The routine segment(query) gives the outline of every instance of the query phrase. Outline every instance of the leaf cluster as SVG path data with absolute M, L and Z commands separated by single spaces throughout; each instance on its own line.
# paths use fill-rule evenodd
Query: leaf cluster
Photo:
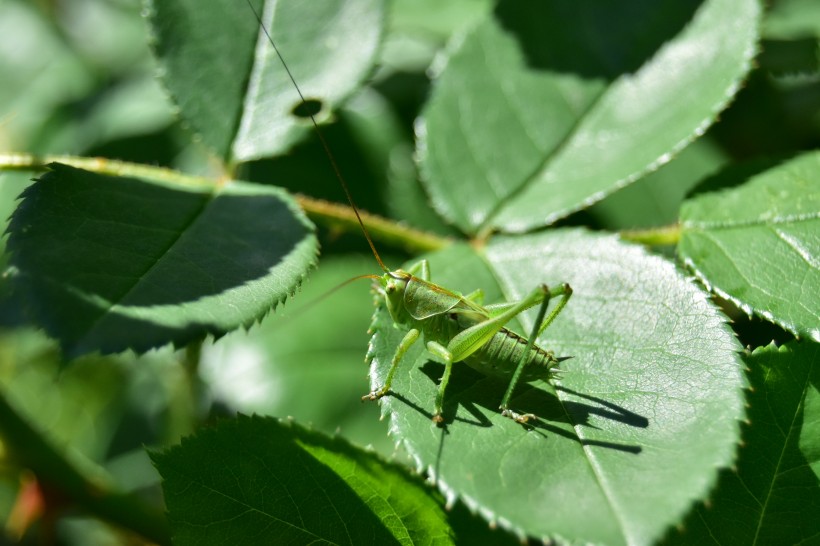
M 0 504 L 8 535 L 25 541 L 54 536 L 68 544 L 141 539 L 176 544 L 292 543 L 509 544 L 530 540 L 593 544 L 805 543 L 820 534 L 820 397 L 820 14 L 811 0 L 779 0 L 765 10 L 758 0 L 641 0 L 624 5 L 598 0 L 578 2 L 325 0 L 67 1 L 63 9 L 11 0 L 0 6 L 0 36 L 0 66 L 5 82 L 0 96 L 0 202 L 8 217 L 0 286 Z M 433 283 L 463 294 L 480 289 L 487 303 L 516 301 L 540 284 L 573 286 L 573 299 L 536 343 L 566 359 L 558 380 L 521 385 L 511 400 L 516 410 L 538 415 L 531 427 L 518 425 L 497 412 L 507 384 L 457 364 L 445 398 L 443 427 L 429 419 L 443 367 L 418 342 L 405 356 L 389 394 L 377 405 L 360 405 L 360 394 L 382 385 L 403 332 L 361 280 L 338 290 L 342 281 L 378 271 L 333 170 L 342 175 L 386 264 L 429 260 Z M 521 313 L 510 327 L 524 336 L 531 331 L 536 312 Z M 304 114 L 303 99 L 316 109 L 315 121 Z M 75 518 L 70 507 L 99 519 Z

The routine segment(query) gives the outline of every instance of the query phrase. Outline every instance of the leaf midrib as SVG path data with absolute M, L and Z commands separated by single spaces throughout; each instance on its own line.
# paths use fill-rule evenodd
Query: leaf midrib
M 81 345 L 82 343 L 96 327 L 104 317 L 108 315 L 112 309 L 119 305 L 133 293 L 141 284 L 148 274 L 156 268 L 168 255 L 170 251 L 176 247 L 181 239 L 203 214 L 211 204 L 215 201 L 219 194 L 219 190 L 217 189 L 209 193 L 207 198 L 203 200 L 202 205 L 191 214 L 188 221 L 181 225 L 177 231 L 177 235 L 166 247 L 159 256 L 148 265 L 139 275 L 135 276 L 135 281 L 119 296 L 108 301 L 109 305 L 101 310 L 94 319 L 88 326 L 82 336 L 78 336 L 72 345 L 75 347 Z
M 629 535 L 626 530 L 626 522 L 624 517 L 616 508 L 617 504 L 614 499 L 601 474 L 599 473 L 597 465 L 593 463 L 593 457 L 588 451 L 584 443 L 585 438 L 581 436 L 578 432 L 577 424 L 574 422 L 566 408 L 563 397 L 555 395 L 558 400 L 567 422 L 571 427 L 576 437 L 578 447 L 593 476 L 606 501 L 623 538 L 626 543 L 629 543 Z M 488 270 L 507 301 L 510 301 L 510 297 L 506 290 L 506 284 L 502 282 L 496 274 L 496 269 L 487 258 L 484 253 L 480 252 L 476 254 Z
M 226 493 L 205 483 L 201 480 L 197 478 L 196 479 L 186 473 L 180 468 L 177 467 L 176 470 L 179 476 L 185 477 L 190 483 L 194 483 L 205 489 L 245 508 L 249 511 L 260 514 L 275 521 L 301 531 L 322 541 L 332 544 L 337 544 L 316 534 L 304 527 L 300 527 L 288 521 L 282 519 L 273 514 L 249 504 L 234 496 Z M 291 499 L 295 498 L 291 494 Z M 302 519 L 300 514 L 300 520 Z
M 787 448 L 795 430 L 795 423 L 801 414 L 804 403 L 807 386 L 813 374 L 815 358 L 813 358 L 812 363 L 806 373 L 801 390 L 800 401 L 796 404 L 788 432 L 785 437 L 769 486 L 765 499 L 761 506 L 760 516 L 752 543 L 756 545 L 760 534 L 768 505 L 775 487 Z
M 512 201 L 534 183 L 542 172 L 546 171 L 550 162 L 561 154 L 578 133 L 579 129 L 590 113 L 610 91 L 618 79 L 609 82 L 607 86 L 599 92 L 597 96 L 588 103 L 583 111 L 579 112 L 575 120 L 561 140 L 556 143 L 527 175 L 523 177 L 521 183 L 493 206 L 488 212 L 482 223 L 476 228 L 475 232 L 481 233 L 491 228 L 497 215 Z M 512 105 L 508 105 L 510 110 L 516 110 Z M 507 97 L 507 93 L 502 92 Z

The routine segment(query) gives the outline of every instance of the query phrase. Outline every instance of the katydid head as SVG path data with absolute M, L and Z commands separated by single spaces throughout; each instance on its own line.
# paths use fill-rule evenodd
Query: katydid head
M 406 287 L 413 275 L 400 269 L 393 271 L 388 271 L 377 278 L 376 290 L 383 298 L 388 310 L 393 318 L 398 322 L 403 322 L 399 316 L 404 309 L 403 301 Z

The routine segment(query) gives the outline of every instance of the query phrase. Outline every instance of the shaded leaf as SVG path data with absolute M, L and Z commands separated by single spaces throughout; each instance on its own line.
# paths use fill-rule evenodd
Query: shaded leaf
M 497 526 L 490 526 L 487 521 L 477 514 L 471 513 L 463 503 L 459 502 L 447 511 L 448 520 L 456 537 L 456 543 L 460 545 L 503 546 L 519 546 L 524 542 L 523 538 Z
M 667 542 L 673 544 L 812 544 L 820 534 L 820 457 L 820 346 L 807 341 L 802 343 L 792 342 L 779 348 L 773 345 L 755 350 L 746 360 L 749 366 L 752 389 L 748 395 L 749 411 L 735 470 L 722 470 L 717 488 L 706 507 L 699 505 L 685 522 L 684 531 L 671 536 Z
M 152 458 L 164 479 L 163 486 L 176 544 L 303 544 L 320 542 L 330 544 L 452 544 L 451 534 L 441 506 L 417 478 L 411 477 L 404 469 L 354 447 L 341 438 L 333 438 L 273 419 L 240 416 L 235 420 L 221 422 L 216 428 L 203 430 L 167 451 L 153 454 Z
M 101 175 L 54 163 L 52 169 L 24 192 L 22 201 L 10 221 L 8 246 L 15 274 L 15 288 L 23 294 L 37 323 L 58 340 L 69 357 L 93 351 L 108 353 L 131 349 L 140 352 L 170 343 L 182 345 L 210 334 L 217 336 L 257 320 L 294 291 L 316 259 L 317 245 L 312 226 L 287 194 L 278 189 L 235 182 L 204 188 L 179 187 L 164 181 Z
M 507 385 L 456 363 L 443 406 L 446 427 L 438 428 L 430 421 L 437 384 L 444 366 L 432 361 L 420 342 L 412 347 L 394 380 L 392 394 L 382 399 L 383 411 L 390 417 L 392 434 L 402 441 L 419 466 L 435 476 L 446 494 L 459 497 L 491 520 L 530 536 L 609 544 L 648 544 L 658 539 L 667 526 L 677 523 L 694 501 L 705 496 L 717 477 L 716 469 L 731 463 L 744 411 L 741 390 L 745 383 L 734 337 L 705 295 L 681 276 L 669 262 L 610 237 L 574 230 L 492 240 L 480 255 L 465 244 L 429 256 L 434 282 L 466 293 L 482 287 L 488 303 L 521 298 L 539 283 L 570 282 L 575 292 L 567 307 L 539 341 L 539 346 L 573 358 L 561 365 L 565 372 L 555 388 L 542 382 L 520 387 L 512 401 L 514 410 L 536 413 L 541 419 L 529 430 L 498 414 L 498 407 Z M 384 309 L 376 312 L 371 351 L 371 386 L 381 385 L 403 330 L 395 328 Z M 526 313 L 520 331 L 528 332 L 535 313 Z
M 412 145 L 404 132 L 397 115 L 383 96 L 372 90 L 368 89 L 354 96 L 340 113 L 351 127 L 351 136 L 360 143 L 373 172 L 383 173 L 383 179 L 375 183 L 384 188 L 386 206 L 391 217 L 400 219 L 415 227 L 449 235 L 453 232 L 430 207 L 429 201 L 418 180 L 417 171 L 412 155 Z M 373 186 L 368 188 L 360 186 L 360 194 L 373 194 Z
M 678 251 L 684 261 L 709 288 L 747 312 L 759 315 L 798 335 L 820 340 L 820 151 L 806 154 L 759 173 L 750 175 L 746 167 L 734 168 L 718 175 L 711 183 L 717 185 L 745 183 L 738 188 L 701 194 L 684 203 L 681 212 L 681 236 Z
M 244 161 L 282 153 L 311 130 L 310 123 L 293 115 L 292 111 L 300 102 L 297 91 L 247 3 L 232 0 L 210 1 L 206 10 L 197 0 L 158 2 L 150 0 L 149 20 L 154 37 L 155 53 L 162 68 L 162 77 L 181 113 L 209 147 L 225 158 Z M 288 2 L 252 0 L 253 9 L 260 14 L 306 98 L 322 100 L 326 116 L 358 86 L 370 70 L 380 40 L 383 17 L 381 0 L 324 0 L 320 2 Z
M 669 160 L 673 154 L 703 132 L 737 89 L 754 55 L 760 6 L 756 0 L 645 1 L 630 6 L 601 2 L 525 4 L 513 1 L 501 2 L 495 15 L 454 45 L 440 64 L 440 74 L 418 129 L 422 171 L 435 208 L 468 234 L 490 227 L 517 233 L 548 224 L 631 182 Z

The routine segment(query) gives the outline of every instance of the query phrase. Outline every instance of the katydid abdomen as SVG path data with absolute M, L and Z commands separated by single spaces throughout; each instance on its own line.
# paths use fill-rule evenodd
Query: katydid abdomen
M 545 350 L 534 344 L 527 350 L 527 339 L 503 327 L 499 332 L 495 333 L 489 342 L 478 351 L 463 361 L 470 367 L 486 375 L 502 378 L 509 380 L 515 372 L 516 366 L 525 354 L 524 367 L 519 380 L 527 382 L 539 379 L 548 381 L 554 377 L 553 371 L 559 362 L 550 351 Z
M 517 365 L 524 357 L 524 367 L 520 380 L 528 382 L 539 379 L 549 381 L 553 376 L 552 370 L 558 365 L 559 361 L 552 353 L 534 344 L 527 350 L 527 339 L 506 328 L 502 328 L 498 332 L 494 333 L 490 340 L 462 361 L 464 363 L 482 374 L 505 379 L 509 381 L 515 371 Z M 475 318 L 465 314 L 452 313 L 434 316 L 423 320 L 417 320 L 408 314 L 403 315 L 404 321 L 398 324 L 408 329 L 418 329 L 422 334 L 425 342 L 434 341 L 446 347 L 457 334 L 481 322 Z

